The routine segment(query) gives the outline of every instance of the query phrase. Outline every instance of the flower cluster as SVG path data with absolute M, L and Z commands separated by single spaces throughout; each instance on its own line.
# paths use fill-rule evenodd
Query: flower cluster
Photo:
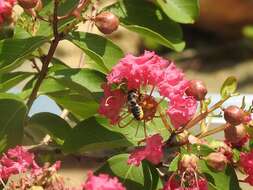
M 11 19 L 13 7 L 16 1 L 14 0 L 0 0 L 0 24 L 1 26 L 4 22 L 8 22 L 7 23 L 11 21 Z
M 28 152 L 27 150 L 20 146 L 18 146 L 16 147 L 8 150 L 6 154 L 3 154 L 3 155 L 0 160 L 0 177 L 4 180 L 8 179 L 10 176 L 11 175 L 25 172 L 29 170 L 30 169 L 37 169 L 38 167 L 35 161 L 34 160 L 34 154 Z
M 146 159 L 147 160 L 154 164 L 156 164 L 160 163 L 163 157 L 163 152 L 162 148 L 163 144 L 162 141 L 162 137 L 158 134 L 156 134 L 146 139 L 146 146 L 141 148 L 136 149 L 130 156 L 128 160 L 128 164 L 132 164 L 136 166 L 139 166 L 142 160 Z
M 107 77 L 107 84 L 103 86 L 105 94 L 100 105 L 99 113 L 105 116 L 110 120 L 112 124 L 116 124 L 121 119 L 120 114 L 124 105 L 126 105 L 126 93 L 121 93 L 119 89 L 115 90 L 111 89 L 110 87 L 115 84 L 126 84 L 128 90 L 136 89 L 140 90 L 144 88 L 150 88 L 159 92 L 160 96 L 169 99 L 169 107 L 167 113 L 176 128 L 186 124 L 193 116 L 196 111 L 197 103 L 195 99 L 186 95 L 185 92 L 189 85 L 189 81 L 185 79 L 183 72 L 175 66 L 175 64 L 160 57 L 153 52 L 145 51 L 144 55 L 137 57 L 130 54 L 121 59 L 117 65 L 113 67 L 112 71 Z M 147 119 L 144 111 L 144 120 Z
M 246 179 L 244 180 L 247 182 L 251 185 L 253 186 L 253 151 L 252 151 L 248 153 L 241 153 L 240 156 L 240 165 L 243 169 L 246 174 L 248 175 Z
M 88 177 L 86 181 L 83 185 L 83 190 L 126 190 L 126 188 L 120 183 L 116 177 L 112 178 L 109 175 L 105 174 L 100 174 L 97 176 L 93 175 L 93 172 L 89 171 L 91 172 L 88 172 Z

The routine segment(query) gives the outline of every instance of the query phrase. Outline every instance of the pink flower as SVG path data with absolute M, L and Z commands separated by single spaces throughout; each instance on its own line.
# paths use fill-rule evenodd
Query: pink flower
M 158 84 L 159 88 L 160 95 L 170 98 L 170 99 L 175 97 L 176 96 L 182 96 L 185 92 L 189 85 L 189 81 L 184 78 L 184 75 L 182 71 L 176 67 L 174 63 L 173 62 L 169 64 L 169 65 L 164 71 L 162 76 L 160 76 L 160 80 L 161 79 Z
M 88 177 L 85 183 L 84 185 L 83 183 L 83 190 L 126 190 L 126 189 L 119 181 L 116 177 L 112 178 L 108 177 L 110 176 L 106 174 L 100 174 L 97 176 L 93 175 L 92 171 L 88 172 Z
M 130 54 L 127 55 L 122 59 L 119 62 L 112 70 L 110 74 L 107 77 L 108 83 L 111 84 L 116 83 L 120 83 L 124 81 L 127 81 L 128 89 L 138 89 L 143 85 L 149 85 L 156 86 L 162 79 L 161 77 L 163 73 L 164 68 L 165 68 L 171 63 L 166 60 L 163 59 L 157 55 L 153 52 L 145 51 L 144 55 L 137 57 L 134 56 Z
M 0 0 L 0 24 L 4 24 L 3 23 L 6 19 L 7 21 L 11 18 L 12 12 L 13 7 L 15 3 L 15 0 Z
M 190 121 L 196 112 L 197 106 L 197 101 L 192 97 L 188 97 L 184 96 L 184 97 L 179 96 L 175 96 L 169 103 L 169 110 L 168 108 L 167 113 L 169 116 L 171 121 L 175 128 L 177 128 L 186 124 Z
M 198 179 L 197 183 L 199 184 L 196 184 L 196 181 L 193 186 L 189 187 L 181 187 L 181 185 L 179 181 L 174 178 L 173 178 L 169 180 L 165 185 L 163 189 L 164 190 L 208 190 L 208 184 L 206 180 L 207 179 L 202 178 Z
M 30 153 L 22 147 L 21 146 L 17 146 L 17 147 L 8 150 L 7 154 L 4 154 L 0 160 L 0 177 L 3 179 L 7 179 L 13 174 L 17 174 L 21 172 L 25 172 L 31 167 L 37 167 L 37 165 L 34 160 L 34 154 Z
M 249 183 L 252 187 L 253 185 L 253 175 L 249 175 L 245 180 L 245 182 Z
M 240 165 L 248 175 L 253 175 L 253 151 L 252 151 L 248 153 L 243 153 L 243 151 L 240 155 Z
M 146 139 L 146 146 L 135 150 L 130 156 L 128 160 L 128 164 L 132 164 L 136 166 L 139 166 L 142 160 L 146 159 L 147 160 L 154 164 L 156 164 L 160 163 L 162 158 L 163 158 L 163 152 L 162 147 L 163 145 L 162 140 L 163 140 L 161 136 L 158 134 L 156 134 Z
M 101 101 L 99 109 L 99 113 L 110 119 L 111 124 L 116 124 L 120 119 L 120 115 L 119 117 L 122 108 L 126 102 L 126 95 L 120 90 L 112 90 L 110 89 L 110 85 L 105 84 L 102 86 L 104 90 L 104 96 L 101 100 Z

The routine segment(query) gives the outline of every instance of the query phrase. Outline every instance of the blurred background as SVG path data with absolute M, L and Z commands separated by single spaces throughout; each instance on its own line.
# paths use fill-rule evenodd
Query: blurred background
M 137 34 L 127 31 L 121 28 L 116 32 L 109 36 L 111 39 L 123 49 L 125 53 L 132 53 L 136 55 L 140 54 L 145 50 L 153 50 L 163 56 L 176 61 L 177 65 L 183 69 L 189 79 L 194 78 L 203 80 L 207 85 L 210 92 L 218 92 L 222 81 L 229 75 L 235 75 L 239 80 L 239 91 L 242 93 L 253 93 L 253 10 L 253 0 L 200 0 L 200 17 L 196 24 L 192 25 L 183 25 L 184 36 L 186 43 L 186 47 L 184 51 L 179 53 L 172 52 L 167 48 L 160 46 L 155 42 L 144 38 L 140 38 Z M 67 42 L 63 42 L 57 52 L 57 56 L 63 59 L 65 62 L 73 67 L 78 67 L 81 53 L 79 49 Z M 79 30 L 83 31 L 87 30 L 87 26 L 81 24 Z M 111 0 L 104 0 L 102 4 L 110 3 Z M 99 33 L 94 26 L 92 32 Z

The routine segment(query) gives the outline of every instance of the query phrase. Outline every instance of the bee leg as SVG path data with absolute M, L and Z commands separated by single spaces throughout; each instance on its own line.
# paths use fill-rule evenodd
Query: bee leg
M 140 122 L 138 122 L 137 129 L 136 128 L 135 138 L 137 135 L 139 130 Z
M 133 118 L 125 124 L 123 125 L 121 125 L 121 122 L 122 120 L 119 121 L 118 126 L 120 128 L 125 128 L 126 127 L 133 122 L 135 118 Z
M 152 96 L 153 92 L 154 92 L 155 86 L 153 86 L 150 92 L 150 95 L 148 96 Z
M 146 123 L 144 119 L 144 131 L 145 139 L 146 139 L 148 135 L 147 134 Z

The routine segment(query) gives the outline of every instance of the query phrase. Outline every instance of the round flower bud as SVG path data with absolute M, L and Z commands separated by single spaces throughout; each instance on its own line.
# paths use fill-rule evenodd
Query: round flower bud
M 181 171 L 185 171 L 187 169 L 192 169 L 196 170 L 197 168 L 198 163 L 199 159 L 196 155 L 192 154 L 186 154 L 184 155 L 183 155 L 182 159 L 181 159 L 179 167 Z
M 245 116 L 245 112 L 240 108 L 236 106 L 232 106 L 234 105 L 227 107 L 224 111 L 224 117 L 227 122 L 232 125 L 237 125 L 241 124 L 244 120 Z
M 219 152 L 213 152 L 215 153 L 210 153 L 206 158 L 206 159 L 208 166 L 209 166 L 214 169 L 218 171 L 222 171 L 224 170 L 226 166 L 228 161 L 226 156 L 223 154 Z
M 38 1 L 34 9 L 38 12 L 40 12 L 42 10 L 43 6 L 42 0 L 38 0 Z
M 207 89 L 203 81 L 197 80 L 191 80 L 189 86 L 186 91 L 186 93 L 188 96 L 192 96 L 197 100 L 204 100 L 207 93 Z
M 38 0 L 17 0 L 19 5 L 23 8 L 26 9 L 30 9 L 36 7 L 36 6 L 38 2 Z
M 115 31 L 116 31 L 119 25 L 119 20 L 113 13 L 109 12 L 102 12 L 96 16 L 94 20 L 95 20 L 95 24 L 100 31 L 105 34 L 110 34 Z
M 224 131 L 226 141 L 233 144 L 237 144 L 243 139 L 247 136 L 247 132 L 243 124 L 239 124 L 241 125 L 234 126 L 228 125 Z

